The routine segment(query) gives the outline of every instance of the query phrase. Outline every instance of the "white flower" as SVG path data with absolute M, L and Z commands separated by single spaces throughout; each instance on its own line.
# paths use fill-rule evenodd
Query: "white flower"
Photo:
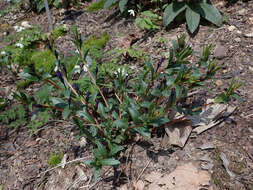
M 21 36 L 20 41 L 23 41 L 25 39 L 22 37 Z
M 14 26 L 14 29 L 16 32 L 20 32 L 25 29 L 25 28 L 18 26 Z
M 80 65 L 75 65 L 74 70 L 75 75 L 76 73 L 80 73 L 81 72 L 81 68 Z
M 128 13 L 132 16 L 133 16 L 134 18 L 135 14 L 134 10 L 130 9 L 129 11 L 128 9 Z
M 1 55 L 6 55 L 6 53 L 7 52 L 3 51 L 2 50 Z
M 79 54 L 79 50 L 77 49 L 76 48 L 75 53 Z
M 116 74 L 117 76 L 118 77 L 120 73 L 122 73 L 120 74 L 124 77 L 128 76 L 128 74 L 125 69 L 126 68 L 118 68 L 118 70 L 114 72 L 115 76 Z
M 24 48 L 24 45 L 20 43 L 17 43 L 15 46 L 17 47 Z
M 30 28 L 32 26 L 27 22 L 29 21 L 23 21 L 21 24 L 22 27 L 26 28 Z
M 56 72 L 58 71 L 58 67 L 57 65 L 54 69 L 55 73 Z

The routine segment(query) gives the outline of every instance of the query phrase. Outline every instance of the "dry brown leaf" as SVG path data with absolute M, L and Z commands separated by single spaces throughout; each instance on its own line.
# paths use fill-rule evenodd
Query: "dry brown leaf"
M 167 138 L 168 142 L 167 144 L 176 145 L 182 147 L 184 147 L 185 144 L 188 139 L 190 134 L 192 130 L 192 127 L 191 127 L 189 122 L 183 121 L 185 122 L 180 122 L 167 127 L 165 129 L 167 136 L 167 137 L 165 136 L 164 138 Z M 165 143 L 163 139 L 163 146 L 164 144 Z

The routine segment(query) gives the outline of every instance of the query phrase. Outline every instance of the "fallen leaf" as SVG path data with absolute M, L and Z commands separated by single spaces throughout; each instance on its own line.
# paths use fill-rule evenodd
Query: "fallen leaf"
M 190 162 L 178 167 L 172 172 L 169 174 L 163 176 L 158 179 L 154 178 L 156 179 L 149 185 L 147 189 L 150 190 L 161 190 L 165 189 L 182 190 L 195 190 L 200 189 L 205 186 L 205 189 L 211 190 L 210 183 L 211 178 L 210 174 L 206 171 L 200 170 Z M 162 176 L 162 174 L 156 173 L 156 176 Z M 146 178 L 150 178 L 151 173 L 145 178 L 147 180 Z
M 202 111 L 199 115 L 191 116 L 186 117 L 192 121 L 192 126 L 197 128 L 193 129 L 193 132 L 197 132 L 195 133 L 200 134 L 203 132 L 219 124 L 226 118 L 230 116 L 236 109 L 237 108 L 226 104 L 223 104 L 213 103 L 202 110 Z M 212 102 L 212 100 L 208 100 L 208 102 Z
M 183 121 L 185 122 L 179 122 L 172 125 L 166 127 L 165 130 L 168 137 L 168 141 L 167 143 L 172 145 L 176 145 L 180 147 L 184 147 L 185 144 L 188 139 L 190 134 L 192 130 L 192 127 L 191 127 L 189 122 Z M 164 138 L 166 138 L 165 136 Z
M 226 170 L 226 171 L 231 178 L 235 178 L 236 177 L 234 173 L 231 171 L 230 172 L 229 165 L 229 161 L 226 156 L 222 151 L 220 154 L 220 157 Z
M 27 147 L 31 147 L 36 145 L 37 143 L 37 141 L 33 140 L 28 142 L 27 142 L 25 146 Z

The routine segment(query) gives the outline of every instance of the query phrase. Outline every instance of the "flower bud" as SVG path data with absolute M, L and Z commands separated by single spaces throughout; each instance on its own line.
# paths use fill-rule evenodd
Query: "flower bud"
M 79 88 L 77 84 L 75 82 L 73 85 L 74 88 L 78 93 L 79 89 Z
M 89 100 L 90 94 L 89 90 L 86 95 L 86 102 L 90 101 Z
M 99 102 L 99 100 L 96 100 L 96 103 L 94 107 L 96 111 L 97 110 Z
M 62 64 L 62 68 L 65 73 L 66 75 L 67 73 L 67 72 L 66 68 L 64 64 Z
M 61 82 L 63 83 L 66 88 L 64 81 L 64 80 L 60 71 L 56 71 L 58 72 L 56 73 Z

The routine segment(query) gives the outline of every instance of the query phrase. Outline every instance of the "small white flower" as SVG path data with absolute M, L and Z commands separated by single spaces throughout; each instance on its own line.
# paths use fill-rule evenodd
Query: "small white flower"
M 117 76 L 118 77 L 120 73 L 122 73 L 120 74 L 124 77 L 128 76 L 128 74 L 125 69 L 126 68 L 118 68 L 118 70 L 114 72 L 115 76 L 116 74 Z
M 135 14 L 134 10 L 130 9 L 129 11 L 128 9 L 128 13 L 132 16 L 133 16 L 134 18 Z
M 25 39 L 22 37 L 21 36 L 20 41 L 23 41 Z
M 54 69 L 55 73 L 56 72 L 58 71 L 58 67 L 57 65 Z
M 76 48 L 75 53 L 79 54 L 79 50 L 77 49 Z
M 17 43 L 15 46 L 17 47 L 24 48 L 24 45 L 20 43 Z
M 20 32 L 25 29 L 25 28 L 18 26 L 14 26 L 14 29 L 16 32 Z
M 2 50 L 1 55 L 6 55 L 6 53 L 7 52 L 3 51 Z
M 21 24 L 22 27 L 26 28 L 30 28 L 32 26 L 27 22 L 29 21 L 23 21 Z
M 80 65 L 75 65 L 74 70 L 75 75 L 76 73 L 80 73 L 81 72 L 81 68 Z

